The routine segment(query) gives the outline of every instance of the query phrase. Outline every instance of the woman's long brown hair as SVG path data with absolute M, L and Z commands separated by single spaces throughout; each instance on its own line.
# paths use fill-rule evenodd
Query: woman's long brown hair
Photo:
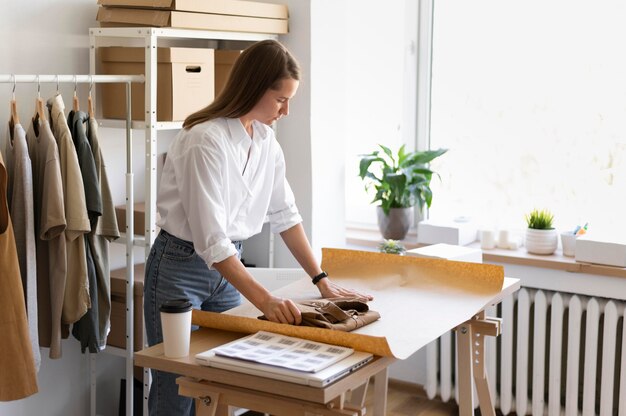
M 256 43 L 244 50 L 234 63 L 232 70 L 224 88 L 210 105 L 188 116 L 183 123 L 183 127 L 188 129 L 197 124 L 220 117 L 235 118 L 241 117 L 251 111 L 268 89 L 277 89 L 282 79 L 289 79 L 300 80 L 300 69 L 296 60 L 283 45 L 274 40 L 265 40 Z

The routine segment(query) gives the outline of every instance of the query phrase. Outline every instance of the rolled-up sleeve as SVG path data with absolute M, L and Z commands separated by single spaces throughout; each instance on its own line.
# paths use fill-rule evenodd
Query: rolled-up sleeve
M 302 222 L 302 218 L 297 208 L 294 195 L 290 186 L 286 178 L 286 167 L 283 153 L 279 146 L 276 157 L 274 181 L 268 214 L 270 225 L 270 231 L 273 233 L 280 233 Z

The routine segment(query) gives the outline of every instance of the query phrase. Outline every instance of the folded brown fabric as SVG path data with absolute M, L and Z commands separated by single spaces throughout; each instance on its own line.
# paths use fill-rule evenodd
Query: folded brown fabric
M 337 330 L 348 332 L 366 325 L 379 319 L 380 315 L 378 312 L 370 310 L 366 302 L 359 298 L 340 297 L 336 298 L 332 298 L 308 300 L 302 300 L 295 303 L 302 315 L 302 326 L 307 326 L 318 327 Z M 258 319 L 266 319 L 264 315 Z

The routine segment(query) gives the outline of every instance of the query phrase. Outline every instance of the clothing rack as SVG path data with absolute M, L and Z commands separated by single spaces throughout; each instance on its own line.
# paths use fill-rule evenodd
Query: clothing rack
M 40 90 L 40 83 L 57 83 L 57 91 L 59 83 L 73 83 L 76 89 L 78 83 L 89 83 L 91 95 L 91 85 L 98 83 L 126 83 L 126 167 L 126 266 L 126 351 L 125 355 L 126 395 L 125 409 L 127 415 L 133 414 L 133 395 L 134 375 L 133 371 L 134 333 L 133 323 L 134 313 L 134 256 L 133 252 L 134 240 L 134 218 L 132 148 L 131 110 L 131 83 L 144 83 L 146 78 L 142 75 L 28 75 L 0 74 L 0 83 L 13 83 L 13 94 L 17 83 L 38 83 L 38 95 Z M 96 385 L 95 354 L 90 352 L 90 415 L 95 416 L 96 412 Z

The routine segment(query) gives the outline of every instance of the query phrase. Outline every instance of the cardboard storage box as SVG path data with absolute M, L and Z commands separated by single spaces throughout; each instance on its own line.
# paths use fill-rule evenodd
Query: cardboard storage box
M 288 34 L 288 19 L 283 19 L 203 13 L 167 10 L 109 7 L 99 7 L 96 18 L 102 27 L 127 26 L 167 27 L 206 30 L 244 32 L 276 34 Z
M 98 4 L 108 7 L 120 7 L 143 8 L 206 13 L 229 15 L 284 19 L 288 19 L 288 10 L 287 5 L 253 1 L 237 0 L 131 0 L 98 0 Z
M 133 220 L 134 230 L 134 234 L 145 235 L 145 203 L 141 202 L 134 204 L 134 216 Z M 115 207 L 115 211 L 117 219 L 119 231 L 126 234 L 126 205 L 119 205 Z
M 111 289 L 111 329 L 107 339 L 107 345 L 123 348 L 126 348 L 126 268 L 111 271 L 110 287 Z M 134 294 L 133 303 L 134 319 L 133 323 L 134 331 L 134 350 L 137 351 L 143 349 L 143 296 L 144 264 L 137 264 L 134 268 Z
M 182 121 L 190 114 L 208 105 L 214 99 L 214 50 L 201 48 L 158 48 L 157 55 L 157 121 Z M 98 49 L 100 61 L 100 74 L 123 75 L 145 74 L 145 48 L 115 47 L 103 47 Z M 125 84 L 101 84 L 102 118 L 126 118 Z M 145 120 L 145 101 L 144 84 L 134 83 L 132 87 L 132 120 Z
M 219 95 L 226 83 L 230 74 L 233 64 L 240 54 L 242 52 L 238 50 L 215 50 L 214 60 L 215 58 L 215 96 Z
M 433 244 L 442 243 L 454 245 L 465 245 L 473 243 L 477 237 L 477 226 L 471 222 L 431 220 L 431 218 L 418 223 L 417 237 L 418 243 L 429 244 Z
M 586 234 L 576 238 L 575 245 L 575 260 L 579 262 L 583 262 L 613 266 L 622 267 L 626 267 L 626 239 L 613 236 L 606 236 L 590 234 Z

